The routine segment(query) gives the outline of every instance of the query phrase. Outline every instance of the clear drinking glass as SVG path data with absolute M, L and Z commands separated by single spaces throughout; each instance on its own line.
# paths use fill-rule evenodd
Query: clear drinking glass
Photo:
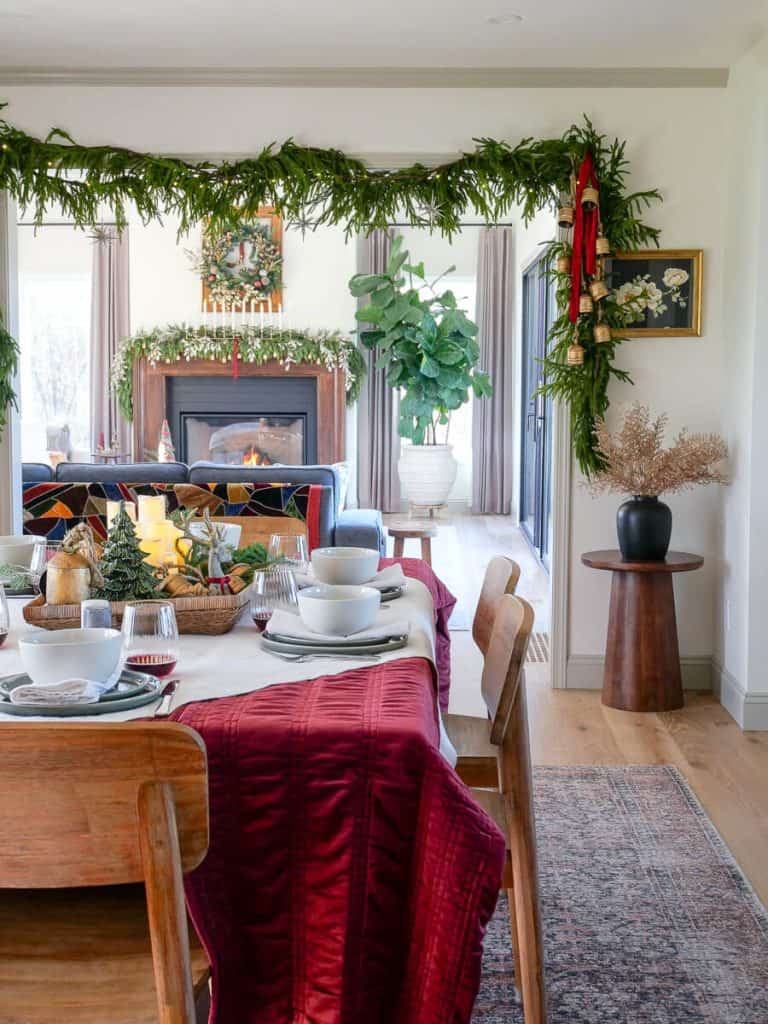
M 9 630 L 9 613 L 7 601 L 4 588 L 0 583 L 0 648 L 5 643 Z
M 295 610 L 298 606 L 296 582 L 292 568 L 283 562 L 263 570 L 259 570 L 254 573 L 250 602 L 250 611 L 254 624 L 259 632 L 263 632 L 273 612 L 278 609 Z
M 47 551 L 47 542 L 41 538 L 35 545 L 30 563 L 29 574 L 31 584 L 35 590 L 39 590 L 41 577 L 46 569 L 49 558 Z
M 150 600 L 126 603 L 123 617 L 122 628 L 124 639 L 125 667 L 131 670 L 148 673 L 160 678 L 170 675 L 177 664 L 179 651 L 177 622 L 173 606 L 169 601 Z
M 268 551 L 269 558 L 274 560 L 289 564 L 295 572 L 306 573 L 309 568 L 309 559 L 305 535 L 276 534 L 271 534 Z

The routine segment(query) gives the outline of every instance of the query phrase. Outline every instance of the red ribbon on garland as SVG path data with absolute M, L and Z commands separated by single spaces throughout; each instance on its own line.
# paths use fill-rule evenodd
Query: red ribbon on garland
M 238 379 L 239 375 L 239 336 L 234 336 L 233 357 L 232 375 L 233 379 Z
M 598 187 L 592 154 L 588 152 L 583 159 L 578 171 L 576 186 L 571 270 L 572 276 L 571 293 L 569 309 L 569 320 L 575 324 L 579 315 L 579 302 L 581 291 L 582 264 L 587 275 L 594 275 L 597 269 L 596 244 L 599 214 L 597 209 L 585 209 L 582 204 L 582 196 L 585 186 Z

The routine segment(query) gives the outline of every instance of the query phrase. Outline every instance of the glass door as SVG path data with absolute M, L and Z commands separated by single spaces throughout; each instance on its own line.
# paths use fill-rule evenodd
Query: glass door
M 520 519 L 521 527 L 545 567 L 549 569 L 550 532 L 551 522 L 551 465 L 552 431 L 551 399 L 536 393 L 546 379 L 542 362 L 546 352 L 546 338 L 555 315 L 554 287 L 545 275 L 546 262 L 544 257 L 539 257 L 524 270 L 522 294 L 522 429 Z

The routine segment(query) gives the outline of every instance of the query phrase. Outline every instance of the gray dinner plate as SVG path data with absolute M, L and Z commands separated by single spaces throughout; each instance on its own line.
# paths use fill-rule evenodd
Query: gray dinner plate
M 9 692 L 17 686 L 27 684 L 32 681 L 24 674 L 18 674 L 0 679 L 0 713 L 21 716 L 61 717 L 94 716 L 130 710 L 150 703 L 158 699 L 164 682 L 151 675 L 124 670 L 115 687 L 100 697 L 99 701 L 92 703 L 61 705 L 30 705 L 12 704 L 9 699 Z
M 273 638 L 265 633 L 261 638 L 262 645 L 266 650 L 278 653 L 293 654 L 337 654 L 341 655 L 348 654 L 363 655 L 386 653 L 406 647 L 408 641 L 408 636 L 399 636 L 386 641 L 371 643 L 349 644 L 317 644 L 300 642 L 295 640 Z

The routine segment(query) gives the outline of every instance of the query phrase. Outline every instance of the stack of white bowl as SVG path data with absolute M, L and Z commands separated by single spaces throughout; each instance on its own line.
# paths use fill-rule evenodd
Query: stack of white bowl
M 370 627 L 375 620 L 380 606 L 381 596 L 377 589 L 363 585 L 374 577 L 378 567 L 379 557 L 378 552 L 365 548 L 345 547 L 314 549 L 311 556 L 312 568 L 318 584 L 301 590 L 298 596 L 299 610 L 302 621 L 312 630 L 320 634 L 336 636 L 349 636 Z

